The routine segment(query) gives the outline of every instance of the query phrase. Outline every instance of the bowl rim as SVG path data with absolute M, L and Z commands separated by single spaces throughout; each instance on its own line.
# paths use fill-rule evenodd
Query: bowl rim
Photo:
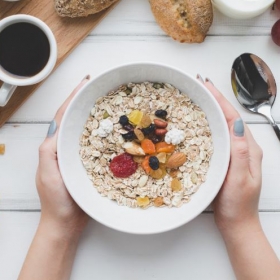
M 207 92 L 210 99 L 216 104 L 216 108 L 218 112 L 221 117 L 221 122 L 226 130 L 225 148 L 226 152 L 225 170 L 227 170 L 230 162 L 230 137 L 227 122 L 221 107 L 210 91 L 205 87 L 203 86 L 201 82 L 196 79 L 189 74 L 175 67 L 165 64 L 156 62 L 148 61 L 144 61 L 140 62 L 137 61 L 118 65 L 110 68 L 97 75 L 90 80 L 81 87 L 77 92 L 68 105 L 66 109 L 62 118 L 61 123 L 59 127 L 57 143 L 57 155 L 59 168 L 62 169 L 62 162 L 60 157 L 62 146 L 62 137 L 61 132 L 67 120 L 69 113 L 77 100 L 85 88 L 89 86 L 101 77 L 111 72 L 124 68 L 134 66 L 142 65 L 163 67 L 173 71 L 179 72 L 181 74 L 186 76 L 201 87 Z M 167 232 L 180 227 L 190 222 L 199 215 L 207 208 L 203 207 L 202 211 L 196 211 L 186 219 L 182 219 L 182 221 L 173 226 L 167 227 L 163 229 L 141 232 L 134 230 L 121 229 L 123 227 L 114 226 L 93 215 L 86 210 L 84 206 L 77 202 L 70 188 L 64 183 L 68 192 L 72 198 L 83 211 L 91 218 L 105 226 L 120 232 L 131 234 L 142 235 L 146 235 L 157 234 Z M 225 171 L 223 177 L 221 175 L 220 182 L 216 184 L 220 187 L 215 189 L 211 196 L 208 196 L 208 200 L 205 201 L 205 205 L 209 205 L 214 199 L 217 195 L 221 188 L 226 176 L 227 172 Z M 61 175 L 64 182 L 67 180 L 62 171 Z

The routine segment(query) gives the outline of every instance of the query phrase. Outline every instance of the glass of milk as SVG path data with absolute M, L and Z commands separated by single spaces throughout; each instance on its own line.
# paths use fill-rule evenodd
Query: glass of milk
M 237 19 L 248 19 L 257 16 L 261 14 L 269 8 L 274 2 L 274 0 L 212 0 L 212 3 L 214 7 L 215 7 L 222 13 L 229 17 Z

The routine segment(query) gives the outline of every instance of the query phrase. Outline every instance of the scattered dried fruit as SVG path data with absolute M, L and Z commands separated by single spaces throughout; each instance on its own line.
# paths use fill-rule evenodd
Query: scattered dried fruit
M 152 170 L 149 164 L 149 160 L 150 156 L 146 156 L 141 165 L 142 165 L 142 166 L 144 170 L 147 174 L 150 174 L 151 170 Z
M 152 121 L 149 115 L 143 115 L 142 119 L 141 120 L 140 125 L 142 128 L 146 128 L 150 126 L 152 122 Z
M 162 169 L 160 168 L 156 170 L 152 170 L 152 168 L 149 174 L 149 175 L 155 179 L 160 179 L 164 177 L 165 175 Z
M 175 148 L 176 147 L 172 144 L 168 144 L 165 142 L 159 142 L 161 143 L 157 143 L 155 146 L 156 148 L 156 152 L 159 153 L 161 152 L 170 153 L 174 152 Z
M 138 197 L 136 198 L 138 206 L 143 207 L 147 206 L 150 202 L 149 198 L 147 196 L 145 197 Z
M 155 156 L 151 156 L 149 159 L 149 163 L 150 167 L 154 170 L 157 170 L 159 167 L 159 161 L 157 157 Z
M 136 134 L 135 136 L 134 131 L 129 131 L 129 132 L 125 134 L 121 134 L 123 138 L 127 141 L 131 141 L 135 139 L 136 139 Z
M 163 197 L 158 197 L 156 198 L 155 198 L 154 202 L 154 206 L 159 207 L 163 205 Z
M 135 128 L 134 130 L 134 134 L 135 134 L 137 138 L 140 142 L 144 140 L 145 137 L 143 133 L 139 128 Z
M 119 123 L 123 126 L 130 123 L 129 122 L 127 115 L 126 117 L 126 115 L 122 115 L 119 120 Z
M 181 191 L 182 189 L 182 185 L 180 181 L 176 178 L 173 178 L 171 182 L 171 187 L 172 191 L 176 192 L 177 191 Z
M 134 126 L 129 123 L 125 125 L 124 124 L 123 128 L 128 131 L 134 131 Z
M 166 119 L 167 115 L 167 111 L 165 110 L 157 110 L 155 113 L 156 116 L 163 119 Z
M 143 128 L 142 131 L 145 136 L 149 135 L 150 134 L 154 133 L 155 129 L 155 125 L 153 124 L 152 124 L 146 128 Z
M 130 176 L 136 172 L 138 165 L 137 163 L 133 161 L 133 157 L 130 155 L 126 153 L 124 153 L 122 154 L 117 156 L 113 158 L 113 159 L 110 163 L 110 169 L 116 178 L 117 177 L 122 178 L 126 178 Z
M 0 155 L 4 155 L 5 153 L 5 144 L 0 144 Z
M 142 112 L 138 110 L 135 110 L 131 112 L 128 117 L 129 121 L 130 122 L 135 125 L 138 125 L 140 123 L 143 116 L 143 112 Z
M 144 161 L 144 156 L 133 156 L 133 160 L 138 163 L 140 164 L 141 163 Z
M 169 171 L 169 175 L 173 178 L 177 177 L 178 173 L 178 170 L 176 169 L 172 169 Z
M 177 153 L 172 154 L 168 160 L 166 164 L 166 167 L 171 168 L 176 168 L 181 166 L 185 163 L 187 159 L 185 154 L 181 152 L 177 152 Z
M 106 110 L 103 115 L 103 119 L 105 119 L 109 117 L 110 116 L 108 112 Z
M 141 143 L 141 146 L 143 150 L 146 154 L 154 154 L 156 152 L 155 145 L 152 141 L 148 139 L 144 139 Z
M 133 141 L 134 142 L 127 142 L 123 144 L 123 147 L 128 154 L 133 155 L 139 156 L 143 155 L 144 157 L 145 153 L 144 151 L 141 147 L 141 146 Z
M 160 163 L 165 163 L 166 161 L 166 157 L 167 159 L 166 154 L 165 152 L 160 152 L 162 153 L 157 154 L 157 157 Z

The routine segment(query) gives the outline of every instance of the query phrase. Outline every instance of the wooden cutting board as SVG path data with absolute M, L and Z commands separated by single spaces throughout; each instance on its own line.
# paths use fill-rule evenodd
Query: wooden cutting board
M 0 0 L 0 20 L 7 16 L 18 14 L 27 14 L 35 16 L 44 21 L 52 30 L 56 38 L 58 46 L 58 59 L 55 68 L 62 63 L 62 62 L 71 52 L 90 32 L 113 8 L 118 2 L 108 8 L 100 13 L 83 18 L 63 18 L 58 16 L 54 8 L 54 0 L 22 0 L 18 2 L 7 2 Z M 18 87 L 11 98 L 7 105 L 3 107 L 0 107 L 0 128 L 11 116 L 27 99 L 40 85 L 42 82 L 35 85 L 23 87 Z

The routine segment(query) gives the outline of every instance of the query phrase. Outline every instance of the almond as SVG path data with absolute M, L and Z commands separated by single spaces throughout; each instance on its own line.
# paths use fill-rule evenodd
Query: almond
M 134 142 L 126 142 L 123 146 L 123 147 L 127 153 L 132 154 L 130 155 L 135 155 L 139 156 L 141 155 L 145 155 L 145 153 L 141 147 L 141 146 Z
M 176 168 L 181 166 L 185 163 L 187 159 L 185 154 L 181 152 L 176 152 L 178 153 L 173 153 L 168 160 L 166 164 L 166 167 L 171 168 Z
M 156 127 L 161 128 L 166 128 L 168 124 L 168 123 L 162 120 L 156 119 L 154 119 L 154 123 Z

